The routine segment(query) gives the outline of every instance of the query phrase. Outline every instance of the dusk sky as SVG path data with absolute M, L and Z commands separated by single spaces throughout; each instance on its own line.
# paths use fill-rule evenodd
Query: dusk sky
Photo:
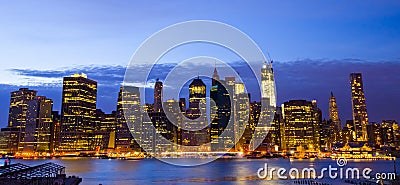
M 264 53 L 269 52 L 275 63 L 275 69 L 278 104 L 293 99 L 316 99 L 326 118 L 329 97 L 332 90 L 337 97 L 340 118 L 344 121 L 351 118 L 351 107 L 349 73 L 354 72 L 363 72 L 368 113 L 371 121 L 379 122 L 383 119 L 394 119 L 400 122 L 400 75 L 400 1 L 288 1 L 284 2 L 272 1 L 202 1 L 195 2 L 179 1 L 103 1 L 99 0 L 85 1 L 30 1 L 2 1 L 0 8 L 0 99 L 0 128 L 7 125 L 10 92 L 22 87 L 38 90 L 40 95 L 45 95 L 54 100 L 54 110 L 60 110 L 61 104 L 62 77 L 77 73 L 86 72 L 90 78 L 99 82 L 98 107 L 109 113 L 116 108 L 117 93 L 122 82 L 125 70 L 134 51 L 150 36 L 161 29 L 183 21 L 196 20 L 212 20 L 222 22 L 238 28 L 254 40 Z M 201 45 L 197 47 L 186 47 L 162 58 L 166 62 L 175 63 L 196 55 L 209 55 L 233 62 L 236 58 L 224 53 L 221 48 Z M 172 69 L 169 65 L 164 69 Z M 136 71 L 141 72 L 139 66 Z

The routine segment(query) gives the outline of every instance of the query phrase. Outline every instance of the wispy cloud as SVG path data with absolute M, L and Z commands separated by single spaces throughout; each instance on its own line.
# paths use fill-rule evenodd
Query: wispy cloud
M 53 86 L 58 87 L 62 86 L 62 81 L 63 77 L 71 75 L 77 73 L 83 73 L 87 74 L 90 78 L 98 81 L 99 85 L 107 86 L 120 85 L 124 77 L 125 67 L 117 65 L 89 65 L 87 66 L 80 66 L 68 68 L 60 69 L 45 70 L 35 69 L 9 69 L 5 72 L 10 74 L 11 78 L 1 79 L 0 84 L 14 85 L 23 86 Z
M 278 102 L 280 103 L 292 99 L 317 99 L 320 107 L 326 113 L 330 91 L 333 91 L 337 98 L 341 116 L 344 120 L 351 118 L 351 106 L 350 95 L 349 74 L 353 72 L 359 72 L 363 73 L 364 85 L 366 93 L 367 102 L 367 106 L 370 113 L 371 120 L 388 119 L 399 119 L 396 106 L 400 103 L 398 96 L 400 93 L 400 75 L 397 75 L 400 68 L 400 61 L 380 61 L 374 62 L 357 59 L 328 60 L 326 59 L 301 59 L 301 60 L 282 62 L 275 62 L 274 65 Z M 7 77 L 0 79 L 0 83 L 9 86 L 26 86 L 40 88 L 45 87 L 61 89 L 62 83 L 62 77 L 77 73 L 85 73 L 92 79 L 98 81 L 99 85 L 99 96 L 109 97 L 101 100 L 110 102 L 114 101 L 118 88 L 123 82 L 126 69 L 124 66 L 114 65 L 91 65 L 87 66 L 78 66 L 69 68 L 49 70 L 27 69 L 10 69 L 6 71 Z M 153 68 L 150 76 L 145 80 L 150 66 L 142 65 L 138 65 L 129 69 L 129 85 L 145 88 L 152 88 L 157 77 L 163 80 L 176 65 L 174 62 L 167 64 L 158 64 Z M 203 63 L 198 63 L 195 65 L 183 65 L 179 67 L 178 76 L 171 78 L 165 86 L 166 90 L 165 95 L 168 99 L 168 91 L 174 89 L 173 85 L 180 83 L 182 80 L 178 77 L 189 75 L 196 76 L 199 74 L 212 74 L 213 64 Z M 233 68 L 246 78 L 248 74 L 245 69 L 245 66 L 238 63 L 232 63 Z M 229 74 L 223 74 L 225 70 L 221 65 L 218 67 L 221 78 Z M 146 93 L 146 100 L 152 101 L 152 93 Z M 252 96 L 253 101 L 259 99 L 258 95 L 254 93 Z M 184 96 L 187 90 L 185 87 L 182 91 Z M 259 69 L 254 69 L 258 76 Z M 381 110 L 385 106 L 385 111 Z

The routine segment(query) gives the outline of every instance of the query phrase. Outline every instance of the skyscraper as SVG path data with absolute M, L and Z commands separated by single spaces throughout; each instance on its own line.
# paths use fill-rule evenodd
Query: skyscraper
M 26 127 L 27 119 L 28 101 L 35 99 L 37 92 L 37 91 L 26 89 L 28 88 L 22 88 L 17 91 L 11 92 L 11 97 L 10 102 L 9 113 L 8 126 L 11 127 L 16 128 L 19 130 L 18 135 L 18 143 L 17 143 L 19 151 L 23 150 L 23 145 L 25 138 L 25 131 Z
M 367 133 L 368 117 L 363 87 L 362 77 L 361 73 L 351 73 L 350 76 L 351 87 L 352 99 L 353 121 L 356 134 L 356 140 L 359 141 L 367 141 Z
M 287 150 L 302 151 L 318 151 L 319 147 L 319 129 L 320 115 L 315 103 L 304 100 L 291 100 L 282 104 L 282 111 L 284 122 L 284 141 L 283 148 Z
M 275 145 L 273 150 L 277 151 L 280 149 L 282 148 L 282 138 L 284 134 L 284 124 L 282 112 L 282 108 L 281 107 L 277 107 L 274 117 L 273 123 L 272 123 L 271 127 L 272 127 L 270 131 L 269 132 L 270 134 L 266 137 L 270 136 L 271 140 L 271 143 Z M 276 146 L 275 148 L 276 145 L 278 148 L 278 150 L 276 150 Z
M 210 135 L 211 147 L 212 151 L 227 151 L 234 146 L 234 129 L 233 124 L 228 123 L 233 122 L 231 119 L 231 102 L 230 95 L 233 95 L 234 82 L 234 78 L 228 78 L 229 84 L 225 81 L 214 79 L 219 77 L 219 76 L 215 67 L 212 81 L 213 85 L 210 90 L 210 99 L 214 101 L 214 103 L 210 108 L 211 114 Z
M 246 137 L 244 137 L 246 128 L 248 130 L 250 115 L 249 117 L 250 111 L 250 103 L 249 96 L 245 91 L 245 87 L 243 83 L 235 83 L 234 94 L 234 101 L 233 105 L 234 111 L 233 116 L 234 122 L 235 144 L 236 142 L 235 149 L 237 151 L 243 151 L 248 150 L 248 148 L 243 145 L 246 144 Z M 250 134 L 253 132 L 249 131 L 247 132 L 251 132 Z
M 272 66 L 272 60 L 270 63 L 264 62 L 261 71 L 261 111 L 259 120 L 255 130 L 251 145 L 251 150 L 266 150 L 266 148 L 270 143 L 267 142 L 266 133 L 274 129 L 272 125 L 273 120 L 276 109 L 276 100 L 275 89 L 274 74 Z
M 261 95 L 262 99 L 267 99 L 266 104 L 267 106 L 276 107 L 276 98 L 275 91 L 274 72 L 272 67 L 272 63 L 271 61 L 268 65 L 267 62 L 264 62 L 264 63 L 261 70 L 261 88 L 262 90 Z
M 126 86 L 120 88 L 118 97 L 116 117 L 117 119 L 117 125 L 115 137 L 116 143 L 115 141 L 116 148 L 120 151 L 127 151 L 131 148 L 137 151 L 140 151 L 140 147 L 139 145 L 142 140 L 141 135 L 142 128 L 141 119 L 140 91 L 138 87 Z M 135 137 L 133 139 L 132 132 Z
M 18 152 L 18 141 L 19 133 L 19 128 L 13 127 L 4 127 L 6 128 L 1 128 L 0 133 L 0 152 L 7 153 L 13 153 Z
M 182 113 L 183 115 L 186 111 L 186 99 L 184 98 L 179 98 L 179 104 L 180 110 Z
M 381 135 L 382 137 L 381 130 L 381 125 L 377 123 L 371 123 L 367 125 L 368 142 L 373 143 L 377 145 L 381 145 L 382 144 L 382 140 Z
M 61 123 L 61 116 L 58 111 L 52 111 L 52 119 L 53 123 L 51 129 L 51 136 L 50 145 L 50 149 L 52 152 L 57 151 L 58 151 L 58 149 L 60 141 Z
M 206 112 L 206 86 L 202 80 L 199 77 L 194 79 L 189 86 L 189 107 L 186 114 L 189 119 L 185 124 L 185 128 L 186 127 L 193 130 L 182 130 L 182 145 L 193 146 L 198 146 L 203 144 L 208 143 L 209 138 L 208 127 L 208 122 Z
M 110 114 L 108 114 L 104 113 L 101 109 L 97 109 L 96 112 L 96 133 L 95 140 L 96 138 L 95 144 L 96 142 L 97 149 L 102 149 L 115 148 L 115 134 L 117 125 L 116 116 L 116 111 L 114 111 Z
M 181 104 L 181 100 L 178 101 L 173 99 L 170 99 L 165 102 L 163 102 L 164 112 L 163 119 L 165 119 L 167 123 L 167 134 L 163 137 L 174 143 L 180 145 L 182 144 L 181 139 L 181 129 L 180 125 L 182 124 L 182 117 L 181 108 L 182 110 Z M 175 150 L 178 148 L 172 148 Z
M 334 97 L 333 92 L 331 92 L 331 96 L 329 100 L 329 118 L 336 126 L 338 131 L 340 131 L 342 127 L 340 119 L 338 115 L 338 110 L 335 95 Z
M 59 149 L 62 151 L 84 151 L 93 150 L 96 148 L 94 139 L 96 103 L 97 99 L 97 82 L 87 78 L 86 74 L 75 74 L 69 77 L 64 77 L 63 82 L 62 104 L 61 113 L 61 123 L 60 144 Z
M 162 110 L 162 93 L 163 83 L 157 79 L 157 80 L 154 87 L 154 112 L 161 112 Z
M 40 152 L 51 152 L 51 145 L 50 147 L 51 139 L 51 130 L 53 122 L 52 120 L 52 116 L 53 100 L 49 99 L 44 96 L 38 96 L 31 100 L 28 101 L 27 113 L 26 134 L 24 140 L 24 146 L 23 150 L 33 152 L 33 151 Z
M 249 110 L 249 114 L 248 125 L 247 123 L 243 134 L 240 140 L 243 140 L 243 150 L 248 151 L 252 151 L 256 148 L 255 147 L 252 142 L 251 142 L 254 136 L 254 133 L 256 129 L 257 124 L 258 124 L 261 112 L 261 102 L 258 102 L 254 101 L 250 103 Z M 249 100 L 251 99 L 249 96 Z

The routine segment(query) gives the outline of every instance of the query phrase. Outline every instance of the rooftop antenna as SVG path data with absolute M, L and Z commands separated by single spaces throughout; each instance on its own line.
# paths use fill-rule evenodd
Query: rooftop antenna
M 272 65 L 273 61 L 270 56 L 269 52 L 267 52 L 268 57 L 269 61 L 269 65 L 272 72 L 273 72 L 273 68 Z
M 273 61 L 270 56 L 269 52 L 267 52 L 269 62 L 272 63 L 273 63 Z

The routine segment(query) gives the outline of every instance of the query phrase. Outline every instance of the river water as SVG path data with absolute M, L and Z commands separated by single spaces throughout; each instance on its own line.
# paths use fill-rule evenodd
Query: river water
M 12 163 L 21 163 L 29 165 L 35 165 L 42 164 L 46 162 L 53 162 L 66 167 L 66 172 L 68 176 L 75 175 L 83 178 L 82 185 L 96 185 L 100 184 L 107 185 L 122 185 L 157 184 L 161 185 L 174 184 L 180 185 L 195 184 L 213 184 L 217 185 L 224 184 L 271 184 L 275 185 L 286 184 L 300 184 L 292 180 L 287 180 L 279 179 L 275 173 L 272 180 L 264 179 L 260 179 L 257 173 L 258 169 L 265 167 L 266 162 L 269 170 L 273 169 L 284 168 L 288 171 L 292 168 L 296 168 L 300 171 L 305 168 L 314 168 L 319 176 L 321 168 L 335 167 L 344 169 L 357 167 L 361 173 L 363 169 L 368 168 L 372 169 L 370 175 L 372 179 L 376 173 L 385 173 L 395 172 L 394 167 L 399 172 L 399 161 L 388 161 L 380 160 L 376 161 L 364 160 L 351 160 L 347 161 L 347 165 L 342 167 L 338 166 L 337 161 L 330 159 L 300 160 L 278 159 L 220 159 L 207 164 L 193 167 L 181 167 L 168 164 L 155 159 L 131 160 L 126 160 L 86 158 L 80 158 L 76 157 L 72 158 L 45 159 L 27 160 L 21 160 L 13 159 Z M 345 180 L 339 178 L 339 171 L 337 179 L 331 179 L 326 171 L 323 179 L 313 180 L 320 183 L 333 184 L 345 184 Z M 4 161 L 0 161 L 1 166 Z

